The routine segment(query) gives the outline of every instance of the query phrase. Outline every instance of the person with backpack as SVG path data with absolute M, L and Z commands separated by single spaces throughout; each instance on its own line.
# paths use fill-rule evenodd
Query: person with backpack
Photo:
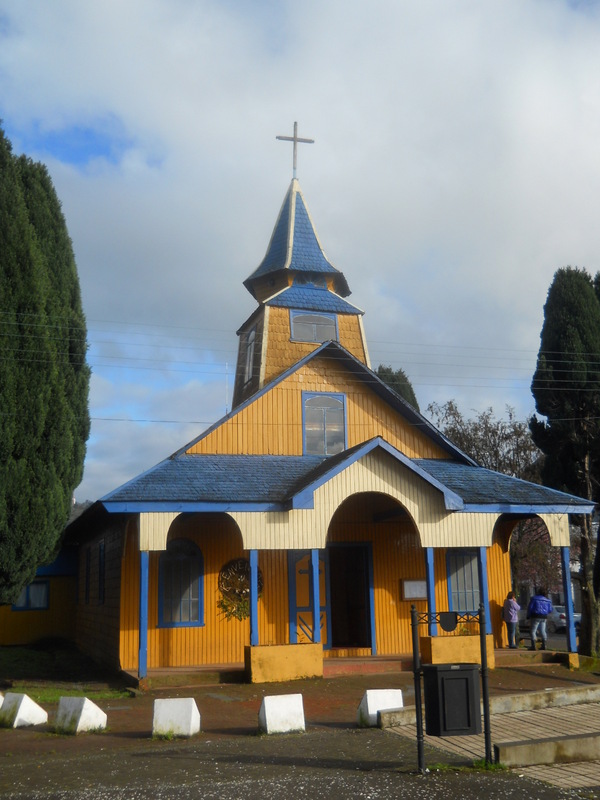
M 539 631 L 542 644 L 541 649 L 546 650 L 547 637 L 546 622 L 547 617 L 553 610 L 552 604 L 546 596 L 546 590 L 539 588 L 529 602 L 527 612 L 527 617 L 530 621 L 530 631 L 531 643 L 530 650 L 536 650 L 536 644 L 538 629 Z

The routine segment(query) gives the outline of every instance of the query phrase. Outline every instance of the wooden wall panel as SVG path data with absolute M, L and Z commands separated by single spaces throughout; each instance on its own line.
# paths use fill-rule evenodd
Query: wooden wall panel
M 377 653 L 381 655 L 409 653 L 412 649 L 410 618 L 411 601 L 403 600 L 401 586 L 402 580 L 425 580 L 425 567 L 424 554 L 414 527 L 408 519 L 398 518 L 382 522 L 373 522 L 374 514 L 390 508 L 389 500 L 373 494 L 354 497 L 342 506 L 334 517 L 327 542 L 369 542 L 372 548 Z M 415 604 L 420 611 L 426 611 L 426 601 L 419 601 Z
M 365 382 L 356 380 L 348 370 L 335 360 L 323 358 L 309 363 L 232 416 L 217 428 L 209 432 L 189 449 L 189 453 L 301 455 L 303 446 L 301 392 L 340 392 L 346 395 L 347 423 L 347 439 L 349 447 L 380 435 L 409 457 L 435 458 L 447 456 L 445 452 L 435 444 L 420 430 L 403 419 L 374 394 L 365 391 Z
M 11 605 L 0 605 L 0 646 L 29 644 L 50 637 L 59 637 L 67 640 L 75 638 L 73 623 L 73 612 L 77 595 L 77 578 L 73 576 L 49 576 L 38 579 L 48 583 L 49 608 L 41 610 L 25 610 L 13 611 Z
M 79 568 L 78 599 L 76 625 L 76 639 L 79 647 L 99 663 L 118 669 L 119 665 L 120 616 L 121 558 L 125 527 L 125 518 L 119 517 L 99 535 L 91 539 L 79 548 Z M 99 542 L 104 540 L 104 601 L 102 602 L 99 589 Z M 85 582 L 87 550 L 90 554 L 90 570 L 89 595 L 86 602 Z
M 200 548 L 204 561 L 204 627 L 158 628 L 158 590 L 159 552 L 150 552 L 149 578 L 148 668 L 192 666 L 206 664 L 241 664 L 244 660 L 244 648 L 250 641 L 248 620 L 227 619 L 217 605 L 219 599 L 218 578 L 221 569 L 230 559 L 249 556 L 243 549 L 237 525 L 227 515 L 209 514 L 205 515 L 182 515 L 175 520 L 169 532 L 169 538 L 189 538 Z M 261 644 L 284 644 L 289 642 L 288 613 L 287 554 L 281 551 L 259 553 L 259 568 L 263 576 L 264 590 L 259 602 L 259 637 Z M 139 555 L 132 536 L 124 554 L 121 658 L 124 669 L 137 670 L 139 603 Z

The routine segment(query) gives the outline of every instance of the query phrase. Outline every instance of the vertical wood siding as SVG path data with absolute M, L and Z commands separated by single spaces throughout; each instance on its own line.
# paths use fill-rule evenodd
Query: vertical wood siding
M 98 662 L 115 669 L 119 669 L 120 611 L 120 602 L 122 551 L 124 535 L 124 520 L 119 518 L 103 531 L 102 535 L 96 536 L 80 547 L 79 560 L 79 572 L 76 635 L 78 646 Z M 104 601 L 102 602 L 99 580 L 99 544 L 104 541 Z M 86 600 L 86 562 L 89 549 L 89 592 Z
M 301 455 L 303 446 L 302 423 L 302 391 L 319 392 L 343 392 L 346 397 L 347 429 L 348 448 L 377 436 L 381 436 L 410 458 L 441 458 L 447 455 L 421 431 L 402 418 L 373 393 L 366 391 L 364 382 L 357 380 L 339 361 L 323 358 L 309 363 L 232 416 L 217 428 L 209 432 L 189 449 L 188 453 Z
M 168 538 L 185 538 L 194 542 L 201 550 L 204 562 L 204 625 L 200 627 L 158 628 L 158 594 L 159 552 L 150 552 L 149 582 L 148 668 L 240 663 L 244 662 L 244 648 L 250 641 L 248 620 L 226 619 L 216 604 L 219 599 L 218 578 L 221 568 L 233 558 L 248 557 L 248 553 L 243 549 L 238 529 L 232 519 L 223 514 L 181 515 L 171 525 Z M 284 644 L 289 642 L 287 565 L 285 552 L 260 552 L 259 567 L 263 576 L 264 590 L 259 602 L 259 636 L 261 644 Z M 124 555 L 122 594 L 123 598 L 122 609 L 121 658 L 124 669 L 136 669 L 138 654 L 139 555 L 135 536 L 128 537 Z
M 73 626 L 73 609 L 76 601 L 77 591 L 77 578 L 72 576 L 50 576 L 39 579 L 48 582 L 49 592 L 49 608 L 41 610 L 35 610 L 13 611 L 10 605 L 0 606 L 0 646 L 29 644 L 48 637 L 57 637 L 67 639 L 75 639 L 75 632 Z
M 425 563 L 423 550 L 420 546 L 418 534 L 408 518 L 397 517 L 381 522 L 373 522 L 374 515 L 395 508 L 389 499 L 373 494 L 366 494 L 355 497 L 343 504 L 333 519 L 327 542 L 368 542 L 372 546 L 376 636 L 378 655 L 409 653 L 412 648 L 410 621 L 410 609 L 412 601 L 403 599 L 401 588 L 403 580 L 425 580 Z M 426 600 L 415 602 L 419 611 L 426 611 Z

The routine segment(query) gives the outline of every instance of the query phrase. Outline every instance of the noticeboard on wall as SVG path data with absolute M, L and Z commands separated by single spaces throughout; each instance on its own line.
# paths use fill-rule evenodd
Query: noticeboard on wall
M 410 580 L 400 579 L 400 592 L 402 600 L 423 600 L 427 599 L 427 585 L 425 580 Z

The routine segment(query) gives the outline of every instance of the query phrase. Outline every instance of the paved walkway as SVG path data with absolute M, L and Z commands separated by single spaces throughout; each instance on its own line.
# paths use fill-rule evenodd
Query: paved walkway
M 600 703 L 591 703 L 536 710 L 491 715 L 491 733 L 492 745 L 496 743 L 548 738 L 555 736 L 600 732 Z M 540 780 L 562 789 L 589 789 L 596 786 L 600 795 L 600 752 L 599 761 L 513 768 L 516 773 L 530 778 Z M 472 761 L 485 758 L 485 741 L 483 733 L 475 736 L 439 737 L 425 736 L 425 742 L 433 747 L 462 756 Z M 395 734 L 415 739 L 416 747 L 416 731 L 414 725 L 387 729 Z

